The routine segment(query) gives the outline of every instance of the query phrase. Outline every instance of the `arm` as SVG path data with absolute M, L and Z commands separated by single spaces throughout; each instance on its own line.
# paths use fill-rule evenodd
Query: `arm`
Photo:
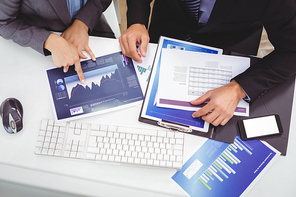
M 149 42 L 149 35 L 147 29 L 149 19 L 150 11 L 150 6 L 151 0 L 127 0 L 128 11 L 127 12 L 127 21 L 128 27 L 127 31 L 123 33 L 119 40 L 123 54 L 135 60 L 135 61 L 142 62 L 141 57 L 141 56 L 146 57 L 147 46 Z M 140 53 L 139 55 L 136 46 L 138 44 L 140 44 Z
M 39 52 L 40 53 L 45 55 L 45 52 L 43 48 L 44 43 L 47 39 L 51 33 L 45 29 L 34 26 L 29 24 L 21 18 L 19 18 L 19 8 L 21 4 L 21 0 L 13 0 L 1 2 L 0 11 L 0 34 L 3 38 L 7 39 L 11 39 L 18 44 L 24 47 L 30 47 Z
M 207 100 L 209 101 L 207 105 L 191 115 L 194 117 L 200 117 L 216 126 L 220 124 L 225 125 L 232 116 L 239 100 L 244 98 L 246 92 L 251 99 L 253 101 L 266 91 L 285 81 L 296 73 L 296 68 L 295 64 L 296 60 L 296 22 L 295 13 L 296 7 L 295 2 L 289 1 L 271 0 L 269 4 L 270 6 L 266 8 L 261 21 L 268 33 L 270 40 L 275 47 L 275 51 L 265 57 L 257 64 L 249 68 L 248 70 L 234 78 L 234 81 L 227 85 L 210 91 L 198 99 L 190 103 L 195 104 L 199 104 Z
M 264 26 L 268 34 L 269 40 L 274 45 L 275 50 L 263 58 L 263 59 L 243 73 L 234 78 L 241 86 L 251 98 L 251 102 L 256 99 L 262 94 L 279 84 L 284 82 L 296 73 L 296 18 L 295 14 L 296 8 L 295 1 L 286 1 L 272 0 L 262 17 L 261 22 Z
M 127 12 L 127 27 L 129 28 L 131 25 L 139 23 L 140 24 L 144 24 L 147 29 L 148 25 L 150 13 L 151 8 L 150 7 L 150 2 L 151 4 L 152 0 L 126 0 L 128 9 Z
M 77 19 L 81 21 L 89 28 L 89 32 L 93 32 L 92 31 L 99 21 L 101 17 L 103 12 L 107 9 L 110 4 L 111 4 L 112 0 L 88 0 L 84 7 L 82 8 L 74 18 L 75 19 Z
M 49 50 L 52 54 L 52 56 L 54 63 L 57 67 L 66 67 L 70 65 L 74 64 L 80 79 L 83 83 L 84 78 L 80 67 L 80 61 L 78 64 L 77 59 L 82 58 L 87 58 L 70 43 L 61 37 L 50 32 L 42 28 L 32 25 L 31 25 L 21 18 L 19 16 L 19 9 L 21 5 L 21 1 L 14 0 L 12 1 L 7 1 L 2 3 L 0 7 L 0 34 L 6 39 L 11 39 L 15 42 L 22 46 L 27 47 L 31 47 L 40 53 L 45 55 L 45 49 Z
M 78 13 L 74 18 L 74 20 L 73 24 L 64 31 L 61 36 L 64 38 L 80 51 L 86 51 L 90 56 L 93 61 L 97 60 L 96 59 L 94 54 L 90 48 L 89 45 L 89 37 L 88 33 L 91 32 L 100 20 L 102 14 L 107 8 L 110 4 L 112 0 L 89 0 L 86 4 Z M 80 64 L 75 64 L 76 71 L 81 70 L 81 68 Z M 68 69 L 68 66 L 67 65 L 64 69 L 66 73 Z M 83 55 L 82 58 L 87 58 L 87 57 Z M 84 80 L 83 76 L 79 77 Z

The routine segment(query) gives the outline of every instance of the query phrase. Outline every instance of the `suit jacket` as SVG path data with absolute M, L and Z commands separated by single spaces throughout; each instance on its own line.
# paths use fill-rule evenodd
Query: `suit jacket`
M 30 47 L 43 54 L 46 52 L 43 48 L 45 42 L 51 33 L 50 31 L 63 32 L 71 25 L 74 19 L 72 20 L 69 13 L 66 0 L 5 0 L 0 3 L 0 34 L 6 39 L 11 39 L 22 46 Z M 112 0 L 88 0 L 86 4 L 75 17 L 85 23 L 89 28 L 89 33 L 93 35 L 109 37 L 114 37 L 113 33 L 106 21 L 102 16 L 103 11 L 105 11 L 110 4 Z
M 234 78 L 241 86 L 250 97 L 252 101 L 265 92 L 277 85 L 285 81 L 295 74 L 296 70 L 296 9 L 295 0 L 250 0 L 246 1 L 236 0 L 217 0 L 215 4 L 208 22 L 205 26 L 201 27 L 197 25 L 196 21 L 190 18 L 180 0 L 155 0 L 149 30 L 150 37 L 152 42 L 157 42 L 160 35 L 182 39 L 186 34 L 190 34 L 194 42 L 207 45 L 247 54 L 254 54 L 254 50 L 258 48 L 261 34 L 259 32 L 259 39 L 253 35 L 262 24 L 267 31 L 269 39 L 274 46 L 275 50 L 245 72 Z M 127 0 L 128 4 L 128 11 L 127 16 L 129 26 L 135 23 L 141 23 L 148 26 L 149 15 L 150 11 L 150 0 Z M 249 48 L 253 48 L 253 52 L 250 52 Z

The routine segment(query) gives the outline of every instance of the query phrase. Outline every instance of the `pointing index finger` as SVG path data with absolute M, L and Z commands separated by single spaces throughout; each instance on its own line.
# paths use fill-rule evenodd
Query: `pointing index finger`
M 85 49 L 85 50 L 90 56 L 93 61 L 97 61 L 96 60 L 95 56 L 93 52 L 88 45 Z
M 76 71 L 78 76 L 81 83 L 84 84 L 85 80 L 85 78 L 83 74 L 83 71 L 82 70 L 80 61 L 79 61 L 75 63 L 75 71 Z

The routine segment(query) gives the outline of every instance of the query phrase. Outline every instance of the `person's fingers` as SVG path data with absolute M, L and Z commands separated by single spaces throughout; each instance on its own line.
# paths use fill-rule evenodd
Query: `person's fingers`
M 67 71 L 68 73 L 69 67 L 69 66 L 64 66 L 63 70 L 65 74 Z
M 223 126 L 232 118 L 232 116 L 229 118 L 224 118 L 223 121 L 222 120 L 219 124 Z
M 210 96 L 209 90 L 208 92 L 207 92 L 198 98 L 189 102 L 193 105 L 198 105 L 203 103 L 209 100 Z
M 203 107 L 197 111 L 192 114 L 192 117 L 198 117 L 203 116 L 207 114 L 213 110 L 213 108 L 209 103 L 207 104 Z M 199 105 L 203 103 L 204 103 L 209 100 L 211 95 L 209 94 L 211 93 L 207 92 L 206 93 L 195 100 L 189 102 L 193 105 Z
M 210 123 L 211 123 L 217 119 L 218 117 L 219 119 L 220 114 L 215 112 L 216 111 L 212 110 L 211 111 L 204 115 L 202 115 L 202 119 Z
M 121 36 L 121 38 L 119 40 L 121 46 L 122 52 L 125 56 L 131 57 L 134 61 L 141 62 L 143 61 L 138 53 L 136 43 L 137 45 L 137 43 L 135 38 L 131 38 L 127 39 L 126 36 Z
M 77 49 L 77 51 L 79 58 L 86 59 L 87 59 L 87 56 L 82 53 L 83 52 Z M 75 65 L 75 62 L 74 63 Z
M 80 62 L 81 61 L 77 61 L 74 66 L 75 66 L 75 71 L 76 71 L 78 76 L 81 83 L 84 84 L 85 80 L 85 77 L 84 77 Z
M 127 52 L 129 57 L 131 57 L 134 61 L 141 62 L 142 62 L 142 60 L 139 54 L 138 53 L 136 43 L 136 41 L 134 41 L 130 40 L 128 43 L 128 50 Z
M 119 37 L 119 41 L 122 53 L 122 54 L 127 56 L 126 49 L 125 50 L 126 47 L 125 42 L 124 42 L 122 37 L 123 36 Z
M 88 45 L 85 47 L 85 50 L 90 56 L 93 61 L 97 61 L 96 60 L 95 56 L 93 52 Z
M 221 125 L 223 126 L 229 121 L 231 117 L 228 117 L 224 115 L 219 114 L 221 115 L 218 115 L 215 119 L 207 121 L 209 120 L 207 118 L 209 117 L 203 117 L 203 121 L 204 120 L 210 123 L 215 126 Z M 211 118 L 213 118 L 212 116 Z
M 223 125 L 221 126 L 225 125 L 232 117 L 233 115 L 234 114 L 229 112 L 231 111 L 226 111 L 219 108 L 214 108 L 216 109 L 212 109 L 211 111 L 204 115 L 201 115 L 203 120 L 204 120 L 214 125 L 214 126 Z M 202 113 L 204 113 L 203 111 Z
M 192 117 L 195 118 L 207 115 L 208 113 L 212 112 L 213 108 L 210 104 L 206 104 L 205 106 L 200 109 L 196 111 L 192 114 Z
M 146 37 L 146 36 L 142 38 L 140 48 L 140 52 L 143 57 L 146 57 L 147 48 L 149 41 L 149 37 Z

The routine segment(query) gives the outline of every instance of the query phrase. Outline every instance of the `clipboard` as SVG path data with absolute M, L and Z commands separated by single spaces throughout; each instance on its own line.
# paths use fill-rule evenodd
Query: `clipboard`
M 159 71 L 161 59 L 162 49 L 164 48 L 168 48 L 172 50 L 183 50 L 216 54 L 221 55 L 223 51 L 222 49 L 201 45 L 179 40 L 161 36 L 159 40 L 158 45 L 153 63 L 149 81 L 147 87 L 145 96 L 140 113 L 139 117 L 139 121 L 142 122 L 167 128 L 171 130 L 183 132 L 207 137 L 210 124 L 199 118 L 192 118 L 191 116 L 192 112 L 190 111 L 175 109 L 164 108 L 156 107 L 155 99 L 157 95 L 157 90 L 159 75 Z
M 245 118 L 240 116 L 233 116 L 225 126 L 221 126 L 215 127 L 210 124 L 207 131 L 201 131 L 191 128 L 186 124 L 177 123 L 178 118 L 171 120 L 162 119 L 157 117 L 157 111 L 147 114 L 147 107 L 153 106 L 155 99 L 155 95 L 150 96 L 154 86 L 157 86 L 157 81 L 151 79 L 157 72 L 157 68 L 160 61 L 162 48 L 167 47 L 172 47 L 181 50 L 187 50 L 183 47 L 189 46 L 189 50 L 196 47 L 201 50 L 203 49 L 208 49 L 213 52 L 216 50 L 216 54 L 222 54 L 222 50 L 223 49 L 209 48 L 208 47 L 165 37 L 161 36 L 153 63 L 153 67 L 151 71 L 151 76 L 147 86 L 146 92 L 138 120 L 142 122 L 167 128 L 174 131 L 178 131 L 213 139 L 219 141 L 230 143 L 234 143 L 235 136 L 239 135 L 239 131 L 237 125 L 237 121 Z M 282 155 L 286 155 L 287 151 L 289 133 L 293 100 L 295 83 L 295 75 L 285 82 L 275 87 L 262 95 L 251 104 L 249 117 L 264 116 L 264 115 L 277 114 L 281 117 L 283 129 L 283 134 L 277 137 L 271 137 L 259 138 L 265 141 L 281 152 Z M 224 55 L 247 56 L 239 53 L 224 51 Z M 251 66 L 261 59 L 260 58 L 254 57 L 250 57 Z M 176 110 L 174 113 L 185 112 L 181 110 Z M 188 112 L 188 116 L 191 117 L 192 112 Z M 178 48 L 173 44 L 179 45 Z

